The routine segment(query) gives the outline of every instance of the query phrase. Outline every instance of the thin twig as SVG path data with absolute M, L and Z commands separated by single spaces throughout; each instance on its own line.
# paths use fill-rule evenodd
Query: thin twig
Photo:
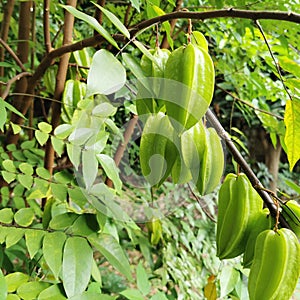
M 206 203 L 204 203 L 204 202 L 201 198 L 196 195 L 190 185 L 191 184 L 188 184 L 190 191 L 195 198 L 199 204 L 201 208 L 205 214 L 209 219 L 215 223 L 217 222 L 210 212 L 208 210 L 206 207 L 207 207 Z
M 23 72 L 27 72 L 27 70 L 21 61 L 9 45 L 1 38 L 0 39 L 0 43 L 9 53 L 16 62 Z
M 27 76 L 31 76 L 32 74 L 28 72 L 23 72 L 19 74 L 10 79 L 6 84 L 6 87 L 1 96 L 2 99 L 6 99 L 9 94 L 9 91 L 11 87 L 11 85 L 15 82 L 19 80 L 23 77 Z
M 279 64 L 276 59 L 271 49 L 270 44 L 269 44 L 265 35 L 263 29 L 258 20 L 255 20 L 255 23 L 259 30 L 262 35 L 263 38 L 267 46 L 269 52 L 274 63 L 279 76 L 280 80 L 281 81 L 284 88 L 287 94 L 291 101 L 292 100 L 293 100 L 291 95 L 286 86 L 284 82 L 283 76 L 282 76 Z
M 260 112 L 274 117 L 280 120 L 284 120 L 284 118 L 268 111 L 264 110 L 254 106 L 254 105 L 245 100 L 242 99 L 236 96 L 230 92 L 222 88 L 221 86 L 217 85 L 216 85 L 218 88 L 224 92 L 229 95 L 235 100 L 244 104 L 255 110 Z
M 116 166 L 118 167 L 124 154 L 126 148 L 134 131 L 136 125 L 138 121 L 138 116 L 134 114 L 128 123 L 128 125 L 124 133 L 124 140 L 120 142 L 120 143 L 115 154 L 114 159 Z M 111 187 L 114 185 L 113 184 L 110 178 L 107 178 L 106 182 L 107 186 Z

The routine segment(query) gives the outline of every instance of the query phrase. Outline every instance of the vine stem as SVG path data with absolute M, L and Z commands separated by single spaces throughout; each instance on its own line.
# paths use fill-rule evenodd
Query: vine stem
M 228 149 L 233 156 L 235 160 L 240 166 L 250 181 L 252 185 L 256 190 L 263 200 L 265 204 L 269 210 L 272 216 L 278 217 L 278 208 L 267 191 L 263 187 L 259 180 L 256 176 L 235 145 L 228 134 L 223 127 L 217 118 L 209 108 L 206 114 L 206 118 L 215 129 L 220 137 L 225 143 Z M 279 218 L 280 224 L 284 227 L 290 228 L 288 224 L 280 213 Z

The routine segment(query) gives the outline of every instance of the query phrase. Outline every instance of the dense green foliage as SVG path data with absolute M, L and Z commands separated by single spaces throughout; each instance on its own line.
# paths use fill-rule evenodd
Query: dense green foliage
M 140 80 L 150 68 L 149 61 L 154 62 L 153 49 L 159 45 L 172 51 L 188 42 L 189 20 L 179 16 L 174 23 L 171 17 L 167 22 L 151 23 L 151 19 L 174 11 L 184 10 L 202 12 L 234 9 L 289 12 L 300 13 L 299 1 L 249 1 L 245 0 L 163 1 L 130 0 L 121 2 L 109 1 L 16 1 L 5 0 L 0 3 L 1 44 L 0 61 L 0 169 L 1 173 L 0 234 L 0 299 L 154 299 L 249 299 L 247 288 L 249 270 L 242 267 L 240 257 L 222 262 L 216 256 L 217 188 L 209 195 L 201 196 L 193 183 L 176 184 L 167 178 L 160 186 L 152 188 L 143 176 L 139 160 L 141 135 L 145 120 L 137 118 L 136 96 L 134 92 L 141 84 Z M 263 18 L 257 22 L 250 16 L 242 19 L 234 14 L 225 18 L 213 17 L 192 19 L 192 30 L 202 32 L 208 42 L 208 52 L 212 59 L 215 71 L 215 87 L 211 108 L 238 148 L 266 189 L 270 189 L 283 201 L 298 197 L 300 193 L 299 161 L 300 155 L 300 118 L 299 15 L 298 22 L 283 21 L 281 14 L 271 21 Z M 227 163 L 224 174 L 240 170 L 233 156 L 225 150 Z M 299 287 L 295 292 L 294 299 L 300 299 Z M 146 28 L 140 27 L 144 20 L 150 21 Z M 151 68 L 151 77 L 158 73 Z M 152 106 L 159 107 L 159 101 Z

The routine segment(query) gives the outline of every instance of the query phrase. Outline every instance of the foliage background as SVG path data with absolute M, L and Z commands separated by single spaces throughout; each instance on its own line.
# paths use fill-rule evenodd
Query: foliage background
M 124 52 L 138 62 L 142 57 L 143 44 L 147 49 L 155 47 L 158 40 L 161 47 L 175 49 L 186 42 L 188 20 L 184 18 L 152 26 L 138 33 L 136 39 L 140 44 L 126 41 L 119 28 L 90 1 L 18 1 L 8 0 L 0 2 L 1 40 L 0 64 L 1 194 L 0 260 L 1 266 L 0 287 L 1 299 L 95 299 L 159 299 L 247 299 L 247 282 L 248 270 L 242 268 L 240 259 L 221 262 L 215 256 L 215 228 L 217 191 L 204 197 L 199 197 L 192 186 L 176 186 L 168 181 L 154 194 L 145 183 L 136 188 L 135 175 L 140 175 L 139 158 L 140 123 L 134 118 L 135 107 L 130 94 L 123 91 L 106 97 L 86 95 L 86 90 L 93 80 L 102 82 L 96 88 L 97 95 L 102 93 L 100 87 L 113 84 L 102 75 L 115 62 L 113 58 L 105 56 L 106 68 L 91 70 L 92 56 L 100 49 L 108 49 L 126 68 L 128 81 L 135 78 L 125 59 Z M 299 163 L 299 98 L 300 81 L 299 60 L 299 24 L 276 20 L 259 20 L 262 30 L 252 19 L 226 18 L 213 18 L 202 21 L 193 20 L 193 29 L 201 32 L 206 36 L 216 71 L 216 83 L 212 109 L 239 149 L 265 187 L 277 192 L 282 199 L 300 196 Z M 267 10 L 299 13 L 299 1 L 195 1 L 102 1 L 96 2 L 111 12 L 130 30 L 134 30 L 136 24 L 162 14 L 185 9 L 192 11 L 212 11 L 220 9 Z M 121 172 L 116 168 L 116 151 L 123 136 L 132 125 L 133 129 L 127 151 L 119 165 Z M 139 219 L 113 199 L 121 194 L 125 203 L 143 208 L 143 218 Z M 93 26 L 86 15 L 77 15 L 73 24 L 72 16 L 60 4 L 73 6 L 100 22 Z M 294 122 L 284 121 L 286 104 L 290 99 L 285 87 L 292 96 L 294 105 L 289 113 L 294 117 Z M 236 165 L 228 152 L 225 174 L 236 169 Z M 93 186 L 96 177 L 98 181 L 91 196 L 81 186 Z M 280 75 L 274 63 L 269 47 L 280 67 Z M 286 128 L 292 128 L 293 134 L 286 137 Z M 122 70 L 112 83 L 121 81 Z M 92 147 L 82 150 L 88 139 Z M 299 287 L 293 298 L 300 299 Z

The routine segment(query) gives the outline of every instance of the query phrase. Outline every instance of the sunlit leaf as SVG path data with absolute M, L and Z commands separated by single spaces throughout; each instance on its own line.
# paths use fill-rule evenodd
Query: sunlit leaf
M 101 6 L 93 2 L 91 2 L 99 8 L 110 21 L 114 24 L 117 29 L 129 39 L 130 38 L 130 34 L 126 27 L 123 24 L 115 15 Z
M 93 234 L 88 237 L 89 242 L 106 258 L 111 265 L 115 267 L 118 271 L 126 276 L 130 280 L 132 280 L 132 276 L 130 271 L 130 267 L 128 259 L 125 254 L 123 249 L 113 236 L 106 234 Z
M 44 122 L 40 122 L 39 124 L 38 122 L 38 127 L 40 130 L 41 131 L 46 133 L 50 133 L 52 130 L 52 125 L 48 123 Z
M 49 134 L 41 131 L 40 130 L 36 130 L 35 132 L 35 136 L 39 144 L 42 146 L 46 143 L 49 137 Z
M 149 293 L 151 288 L 150 283 L 148 279 L 148 275 L 147 275 L 146 271 L 141 262 L 140 262 L 137 267 L 136 273 L 137 281 L 137 286 L 140 291 L 141 291 L 143 295 L 147 295 Z
M 25 233 L 25 239 L 27 248 L 31 259 L 33 259 L 33 258 L 38 251 L 42 248 L 42 241 L 44 236 L 46 232 L 42 230 L 27 229 Z
M 57 232 L 47 233 L 44 237 L 42 250 L 43 248 L 43 254 L 44 258 L 50 269 L 53 273 L 54 276 L 57 280 L 60 273 L 62 265 L 63 252 L 63 248 L 65 243 L 66 237 L 65 233 L 58 231 Z
M 39 294 L 45 289 L 50 286 L 50 284 L 46 282 L 38 281 L 33 281 L 22 284 L 17 290 L 17 294 L 22 298 L 20 299 L 37 299 Z
M 14 219 L 17 224 L 21 226 L 26 227 L 30 225 L 33 221 L 35 217 L 35 214 L 33 209 L 31 208 L 22 208 L 16 212 L 14 216 Z
M 38 299 L 39 300 L 63 300 L 67 298 L 63 295 L 61 290 L 58 285 L 51 285 L 51 286 L 45 289 L 39 294 Z
M 11 273 L 5 276 L 5 278 L 7 286 L 7 291 L 10 292 L 15 292 L 19 286 L 28 281 L 29 277 L 28 275 L 20 272 L 13 272 L 15 273 Z
M 104 154 L 96 154 L 98 161 L 99 159 L 100 164 L 103 168 L 107 176 L 113 181 L 115 188 L 119 191 L 121 191 L 122 186 L 122 182 L 119 177 L 119 171 L 115 164 L 114 160 L 109 156 Z
M 120 294 L 127 298 L 127 299 L 132 300 L 143 300 L 145 299 L 139 290 L 133 289 L 129 289 L 122 291 Z
M 6 248 L 8 248 L 14 245 L 20 241 L 23 237 L 25 232 L 25 230 L 21 228 L 17 228 L 13 227 L 11 228 L 9 228 L 9 232 L 6 237 L 5 244 L 6 242 Z
M 69 298 L 76 295 L 81 294 L 86 288 L 89 282 L 91 275 L 93 256 L 93 252 L 86 239 L 79 237 L 71 237 L 67 239 L 64 249 L 63 256 L 62 277 L 63 281 L 63 285 L 67 295 Z
M 11 208 L 4 208 L 0 210 L 0 222 L 6 224 L 10 224 L 12 222 L 14 214 Z
M 94 152 L 92 148 L 91 150 L 86 150 L 82 152 L 82 170 L 83 178 L 85 183 L 86 189 L 90 189 L 90 188 L 93 184 L 97 176 L 98 170 L 98 162 Z
M 71 6 L 67 5 L 60 5 L 64 8 L 75 17 L 86 22 L 87 23 L 95 30 L 101 35 L 110 43 L 115 47 L 118 49 L 120 49 L 119 48 L 116 42 L 109 33 L 109 32 L 104 29 L 95 18 L 88 15 L 84 13 L 79 11 L 75 8 Z
M 32 165 L 29 164 L 29 163 L 23 162 L 25 163 L 21 163 L 19 166 L 19 168 L 21 171 L 22 172 L 26 175 L 27 175 L 31 176 L 33 173 L 33 169 Z
M 291 172 L 297 162 L 300 158 L 300 146 L 299 148 L 300 142 L 300 99 L 295 97 L 292 101 L 290 100 L 287 101 L 285 111 L 284 122 L 286 126 L 285 142 L 287 150 L 287 155 L 290 167 Z
M 117 58 L 110 52 L 104 49 L 101 49 L 94 54 L 87 80 L 87 97 L 96 94 L 102 94 L 106 95 L 111 94 L 121 89 L 124 85 L 126 81 L 126 70 Z
M 6 298 L 7 296 L 7 284 L 4 276 L 2 270 L 0 270 L 0 299 L 8 299 Z

